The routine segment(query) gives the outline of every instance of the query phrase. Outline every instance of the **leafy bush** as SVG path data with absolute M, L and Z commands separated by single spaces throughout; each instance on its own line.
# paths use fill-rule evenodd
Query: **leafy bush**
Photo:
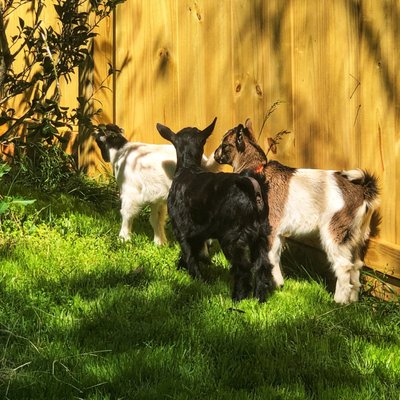
M 0 2 L 0 85 L 1 89 L 0 110 L 0 126 L 5 124 L 6 128 L 0 137 L 0 142 L 12 141 L 20 136 L 20 126 L 28 127 L 27 141 L 39 139 L 49 144 L 55 139 L 60 139 L 58 129 L 75 125 L 90 125 L 91 116 L 101 111 L 87 106 L 93 99 L 84 98 L 83 94 L 78 97 L 78 108 L 60 107 L 61 90 L 60 81 L 70 82 L 72 75 L 76 73 L 78 68 L 83 68 L 92 65 L 91 52 L 92 40 L 97 35 L 96 30 L 102 20 L 109 17 L 111 13 L 122 0 L 53 0 L 53 6 L 57 16 L 57 22 L 43 18 L 45 8 L 50 5 L 50 1 L 40 0 L 33 2 L 29 0 L 20 0 L 16 6 L 15 1 Z M 16 10 L 25 10 L 32 14 L 32 20 L 19 17 L 18 34 L 11 36 L 8 32 L 13 24 L 12 15 Z M 26 109 L 22 112 L 9 106 L 17 96 L 23 97 Z M 24 53 L 24 65 L 15 61 Z M 113 74 L 114 70 L 111 64 L 107 75 Z
M 10 0 L 0 4 L 0 144 L 13 144 L 14 151 L 11 162 L 13 168 L 12 175 L 26 184 L 47 192 L 53 192 L 61 189 L 72 190 L 70 185 L 71 179 L 76 183 L 82 183 L 81 173 L 78 169 L 74 158 L 63 151 L 66 140 L 61 133 L 76 126 L 80 129 L 76 143 L 81 143 L 93 127 L 92 117 L 102 111 L 95 107 L 94 95 L 85 97 L 85 71 L 93 68 L 92 51 L 93 39 L 101 21 L 107 18 L 122 0 L 40 0 L 33 2 L 29 0 L 14 1 Z M 60 106 L 61 90 L 60 82 L 70 82 L 73 74 L 79 71 L 81 87 L 76 108 Z M 17 35 L 10 35 L 10 27 L 15 28 L 15 19 L 12 18 L 17 9 L 20 16 L 27 11 L 32 18 L 18 18 Z M 53 6 L 57 20 L 45 20 L 44 15 L 44 8 Z M 78 189 L 74 188 L 75 193 L 82 194 L 88 186 L 85 181 Z M 110 63 L 106 78 L 115 72 Z M 24 105 L 19 109 L 13 109 L 15 103 Z M 23 53 L 24 63 L 19 62 Z M 94 188 L 89 185 L 91 194 Z M 99 90 L 105 87 L 101 84 Z
M 58 144 L 48 145 L 42 142 L 31 142 L 23 146 L 22 151 L 20 147 L 13 161 L 13 171 L 14 175 L 18 175 L 18 179 L 26 184 L 43 190 L 47 192 L 51 192 L 59 189 L 65 186 L 72 175 L 78 171 L 73 157 L 65 152 Z
M 16 211 L 23 209 L 28 205 L 33 204 L 36 200 L 28 200 L 20 197 L 5 195 L 0 194 L 0 222 L 2 222 L 2 218 L 7 217 L 7 218 L 14 217 L 11 219 L 15 219 Z M 0 164 L 0 180 L 9 172 L 11 168 L 6 164 Z

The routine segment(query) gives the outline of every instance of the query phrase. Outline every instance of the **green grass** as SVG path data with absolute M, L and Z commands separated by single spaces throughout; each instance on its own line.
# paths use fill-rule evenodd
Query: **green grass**
M 227 263 L 221 254 L 217 252 L 207 273 L 207 282 L 193 281 L 185 272 L 176 270 L 178 247 L 173 243 L 168 247 L 159 248 L 153 245 L 146 212 L 136 223 L 136 232 L 131 243 L 121 244 L 117 238 L 120 221 L 117 203 L 108 211 L 106 205 L 82 201 L 66 195 L 48 196 L 14 187 L 16 193 L 26 198 L 37 198 L 36 203 L 3 219 L 0 234 L 0 398 L 13 399 L 260 399 L 352 399 L 400 399 L 400 313 L 397 303 L 386 303 L 364 295 L 359 303 L 339 308 L 333 301 L 332 296 L 321 283 L 309 278 L 287 279 L 284 289 L 276 292 L 262 306 L 252 299 L 233 304 L 230 298 L 230 281 Z

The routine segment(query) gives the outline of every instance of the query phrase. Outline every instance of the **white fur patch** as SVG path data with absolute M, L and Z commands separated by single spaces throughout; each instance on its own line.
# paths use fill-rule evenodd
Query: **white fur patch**
M 285 236 L 297 236 L 306 235 L 319 230 L 322 224 L 329 223 L 331 216 L 343 207 L 344 203 L 341 193 L 335 182 L 333 171 L 305 169 L 298 169 L 291 178 L 289 188 L 287 201 L 283 217 L 280 224 L 278 234 Z

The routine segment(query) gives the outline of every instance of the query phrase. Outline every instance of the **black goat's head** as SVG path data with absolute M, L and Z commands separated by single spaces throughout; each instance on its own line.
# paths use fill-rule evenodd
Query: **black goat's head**
M 116 125 L 114 124 L 109 124 L 105 125 L 101 124 L 95 129 L 94 134 L 95 140 L 101 151 L 102 156 L 105 162 L 110 162 L 110 155 L 109 153 L 110 149 L 115 149 L 117 150 L 126 144 L 127 140 L 124 136 L 124 130 Z
M 181 167 L 200 166 L 204 148 L 206 141 L 213 131 L 214 129 L 217 118 L 214 118 L 213 122 L 206 128 L 202 131 L 195 127 L 190 127 L 184 128 L 177 133 L 174 133 L 170 128 L 158 123 L 156 127 L 162 137 L 173 144 L 177 153 L 177 168 Z

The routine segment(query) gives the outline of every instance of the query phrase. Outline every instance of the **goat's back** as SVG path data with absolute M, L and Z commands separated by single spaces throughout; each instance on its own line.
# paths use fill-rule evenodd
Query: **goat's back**
M 160 200 L 166 200 L 176 169 L 176 151 L 173 145 L 167 144 L 152 144 L 137 142 L 128 142 L 122 148 L 115 150 L 111 157 L 114 174 L 122 195 L 128 195 L 132 192 L 136 193 L 140 193 L 141 198 L 137 200 L 143 203 L 149 202 L 150 203 Z M 207 157 L 203 155 L 202 164 L 208 168 Z
M 176 168 L 176 153 L 173 145 L 160 145 L 135 142 L 129 142 L 117 151 L 111 159 L 116 180 L 121 192 L 121 196 L 126 196 L 130 193 L 140 193 L 141 199 L 136 199 L 142 203 L 160 200 L 166 200 Z
M 271 225 L 275 228 L 279 226 L 278 233 L 285 236 L 302 235 L 320 231 L 321 228 L 332 224 L 332 220 L 340 216 L 342 221 L 346 220 L 350 226 L 355 217 L 362 219 L 367 212 L 366 205 L 371 204 L 371 198 L 377 198 L 377 191 L 370 188 L 375 185 L 375 181 L 371 183 L 371 176 L 362 172 L 356 174 L 359 178 L 357 182 L 349 178 L 352 171 L 346 171 L 346 175 L 339 171 L 314 169 L 282 169 L 280 173 L 274 172 L 267 174 L 267 180 L 269 184 L 269 200 Z
M 172 221 L 179 226 L 178 230 L 185 233 L 185 235 L 198 234 L 203 230 L 207 231 L 206 238 L 213 238 L 220 239 L 220 235 L 230 229 L 240 230 L 245 229 L 253 223 L 261 221 L 265 224 L 267 212 L 265 206 L 261 212 L 257 207 L 255 190 L 252 181 L 248 178 L 234 173 L 214 173 L 198 171 L 194 172 L 189 169 L 183 169 L 174 180 L 171 189 L 168 200 L 168 206 Z M 263 186 L 263 181 L 258 183 Z

